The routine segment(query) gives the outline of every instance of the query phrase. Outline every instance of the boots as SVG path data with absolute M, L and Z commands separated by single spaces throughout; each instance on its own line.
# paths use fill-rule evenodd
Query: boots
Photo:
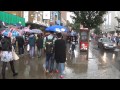
M 18 75 L 19 74 L 15 72 L 14 63 L 13 61 L 10 61 L 11 71 L 12 69 L 13 75 L 14 76 Z

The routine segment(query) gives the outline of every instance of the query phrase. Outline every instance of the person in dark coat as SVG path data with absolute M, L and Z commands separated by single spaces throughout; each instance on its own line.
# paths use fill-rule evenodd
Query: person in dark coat
M 56 72 L 60 72 L 60 78 L 63 78 L 63 72 L 65 68 L 66 56 L 66 44 L 64 39 L 63 41 L 62 35 L 63 34 L 59 33 L 57 35 L 58 38 L 55 42 L 55 59 L 57 64 L 56 65 Z
M 36 43 L 38 54 L 38 59 L 42 54 L 43 42 L 43 40 L 42 35 L 39 34 L 37 35 L 38 39 L 37 38 Z
M 18 40 L 18 47 L 19 55 L 24 54 L 24 40 L 22 36 L 19 36 L 17 40 Z
M 1 61 L 3 62 L 2 69 L 2 78 L 5 79 L 5 71 L 8 61 L 10 63 L 11 69 L 13 73 L 13 76 L 15 76 L 19 74 L 15 72 L 14 63 L 12 54 L 12 50 L 11 39 L 9 37 L 3 36 L 5 37 L 1 40 L 2 46 L 2 50 Z

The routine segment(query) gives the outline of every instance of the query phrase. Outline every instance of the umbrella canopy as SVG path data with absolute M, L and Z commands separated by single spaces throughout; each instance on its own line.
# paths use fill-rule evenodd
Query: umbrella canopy
M 0 31 L 7 29 L 3 27 L 4 28 L 0 28 Z
M 30 33 L 37 33 L 35 34 L 43 33 L 41 30 L 37 29 L 33 29 L 28 31 Z
M 0 33 L 3 34 L 5 36 L 9 37 L 13 37 L 20 36 L 20 33 L 19 32 L 14 30 L 15 31 L 9 30 L 5 30 Z
M 24 27 L 22 30 L 26 32 L 30 32 L 28 31 L 30 30 L 29 27 Z
M 50 31 L 59 32 L 66 32 L 68 30 L 63 26 L 58 25 L 54 25 L 52 26 L 51 26 L 47 28 L 46 27 L 46 31 Z

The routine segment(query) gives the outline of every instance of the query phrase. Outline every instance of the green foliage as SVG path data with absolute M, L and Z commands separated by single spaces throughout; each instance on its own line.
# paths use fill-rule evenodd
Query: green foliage
M 96 27 L 94 31 L 95 34 L 99 35 L 101 32 L 100 28 L 98 27 Z
M 71 17 L 75 20 L 74 27 L 77 26 L 76 28 L 79 28 L 78 25 L 80 26 L 81 23 L 85 28 L 87 28 L 92 29 L 97 27 L 101 25 L 104 21 L 103 20 L 103 15 L 106 14 L 106 11 L 71 11 L 76 15 Z

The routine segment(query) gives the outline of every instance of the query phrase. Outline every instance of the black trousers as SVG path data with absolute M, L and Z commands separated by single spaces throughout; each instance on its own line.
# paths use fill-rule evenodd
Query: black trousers
M 24 50 L 23 46 L 18 46 L 18 49 L 19 55 L 24 54 Z
M 5 79 L 5 69 L 6 71 L 7 62 L 3 62 L 2 69 L 2 78 Z M 14 61 L 10 61 L 9 64 L 10 62 L 11 69 L 13 73 L 14 74 L 15 74 Z

